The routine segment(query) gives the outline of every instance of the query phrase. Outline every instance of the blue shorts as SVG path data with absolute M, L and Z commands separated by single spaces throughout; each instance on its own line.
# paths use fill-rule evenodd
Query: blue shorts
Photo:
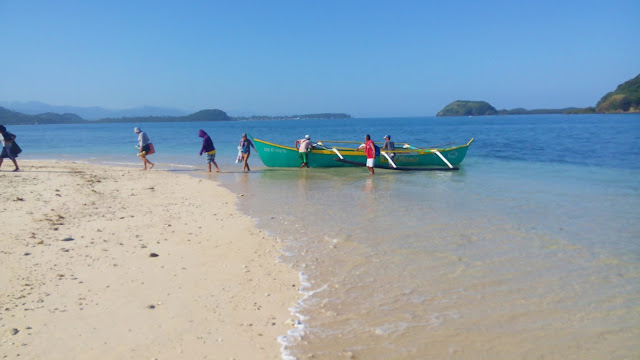
M 215 155 L 216 155 L 215 151 L 210 152 L 212 153 L 207 153 L 207 163 L 210 163 L 215 162 Z

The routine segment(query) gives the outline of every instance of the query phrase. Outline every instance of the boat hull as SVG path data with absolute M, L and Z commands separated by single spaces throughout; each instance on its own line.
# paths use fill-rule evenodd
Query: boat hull
M 296 148 L 276 144 L 254 138 L 253 142 L 260 157 L 265 166 L 272 167 L 299 167 L 301 163 L 298 152 Z M 346 167 L 361 166 L 366 163 L 366 156 L 363 151 L 356 151 L 352 149 L 339 149 L 340 153 L 347 162 L 339 162 L 335 160 L 338 156 L 334 151 L 321 149 L 313 149 L 308 155 L 309 167 Z M 396 155 L 393 162 L 399 167 L 423 167 L 434 166 L 447 167 L 444 161 L 431 149 L 399 149 L 394 151 Z M 449 148 L 436 149 L 454 166 L 460 164 L 466 156 L 468 147 L 473 139 L 466 144 Z M 376 163 L 385 166 L 390 166 L 386 157 L 381 155 L 376 157 Z

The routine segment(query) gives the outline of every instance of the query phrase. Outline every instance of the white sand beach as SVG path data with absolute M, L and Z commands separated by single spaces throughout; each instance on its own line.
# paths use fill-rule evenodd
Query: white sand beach
M 4 164 L 0 173 L 2 230 L 0 234 L 0 358 L 45 359 L 280 359 L 278 338 L 291 328 L 292 316 L 289 311 L 299 297 L 297 272 L 276 260 L 280 254 L 278 241 L 255 228 L 251 219 L 237 212 L 235 195 L 211 181 L 160 170 L 145 171 L 68 162 L 20 161 L 22 172 L 11 173 L 12 164 Z

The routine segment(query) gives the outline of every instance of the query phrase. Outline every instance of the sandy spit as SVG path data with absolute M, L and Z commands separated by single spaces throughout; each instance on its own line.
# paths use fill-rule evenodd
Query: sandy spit
M 22 172 L 11 173 L 12 165 L 0 172 L 0 358 L 45 359 L 280 359 L 280 345 L 276 338 L 290 330 L 292 321 L 289 309 L 299 297 L 297 276 L 294 270 L 276 260 L 280 255 L 278 242 L 253 226 L 252 220 L 236 212 L 235 195 L 211 181 L 159 170 L 146 171 L 67 162 L 20 161 Z

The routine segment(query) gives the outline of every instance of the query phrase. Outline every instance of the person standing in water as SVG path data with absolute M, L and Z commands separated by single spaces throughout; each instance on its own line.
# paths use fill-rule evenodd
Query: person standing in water
M 366 155 L 367 160 L 366 161 L 366 165 L 371 175 L 374 175 L 374 171 L 375 159 L 376 154 L 374 142 L 370 139 L 370 135 L 368 133 L 365 137 L 365 142 L 364 151 Z
M 207 153 L 208 172 L 212 172 L 212 168 L 211 164 L 213 163 L 216 169 L 216 172 L 219 172 L 220 170 L 215 160 L 215 156 L 216 152 L 215 147 L 209 135 L 205 131 L 200 129 L 199 132 L 199 137 L 203 138 L 203 143 L 200 152 L 200 157 L 203 153 Z
M 2 165 L 4 158 L 8 158 L 12 161 L 15 166 L 14 172 L 20 171 L 16 158 L 21 151 L 15 142 L 17 136 L 7 131 L 3 125 L 0 125 L 0 134 L 3 138 L 4 144 L 0 157 L 0 166 Z
M 308 159 L 309 155 L 312 145 L 309 135 L 305 135 L 305 139 L 296 140 L 295 146 L 299 151 L 299 157 L 301 164 L 300 168 L 306 167 L 309 168 L 309 163 Z
M 391 159 L 393 161 L 395 157 L 395 153 L 394 152 L 395 148 L 395 144 L 394 143 L 391 139 L 390 135 L 385 135 L 386 136 L 384 138 L 385 142 L 382 149 L 380 150 L 387 152 L 387 154 Z
M 243 164 L 243 171 L 250 171 L 250 168 L 248 163 L 248 159 L 250 156 L 250 148 L 253 147 L 255 151 L 255 147 L 251 140 L 248 139 L 246 133 L 243 133 L 239 145 L 242 156 Z
M 151 162 L 146 158 L 149 153 L 151 148 L 149 138 L 146 133 L 142 131 L 138 127 L 134 127 L 134 131 L 138 136 L 138 147 L 140 151 L 138 154 L 143 163 L 143 170 L 147 170 L 147 164 L 149 164 L 149 169 L 153 168 L 155 164 Z

